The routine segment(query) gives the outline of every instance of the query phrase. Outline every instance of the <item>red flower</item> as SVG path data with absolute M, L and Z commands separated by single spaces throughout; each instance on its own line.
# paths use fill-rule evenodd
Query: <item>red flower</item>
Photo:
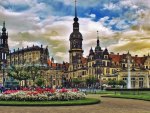
M 73 87 L 72 92 L 78 92 L 78 89 L 74 88 Z
M 68 92 L 68 90 L 64 88 L 63 88 L 58 92 L 65 93 L 63 92 Z
M 18 92 L 18 90 L 8 90 L 4 92 L 2 93 L 4 94 L 10 94 Z

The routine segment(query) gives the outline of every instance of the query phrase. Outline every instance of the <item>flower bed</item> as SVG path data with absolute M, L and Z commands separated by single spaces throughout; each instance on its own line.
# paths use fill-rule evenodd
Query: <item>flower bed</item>
M 32 91 L 26 88 L 27 89 L 17 90 L 8 90 L 1 94 L 0 96 L 0 100 L 3 101 L 61 101 L 78 100 L 85 99 L 85 94 L 82 92 L 77 91 L 77 89 L 75 89 L 69 90 L 64 88 L 59 90 L 51 89 L 47 88 L 43 89 L 42 88 L 38 88 Z

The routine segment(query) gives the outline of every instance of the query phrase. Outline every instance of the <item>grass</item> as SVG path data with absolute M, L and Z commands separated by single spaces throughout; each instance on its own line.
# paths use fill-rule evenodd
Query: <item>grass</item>
M 95 92 L 87 92 L 87 94 L 97 94 L 104 95 L 102 94 L 107 95 L 117 95 L 115 94 L 119 95 L 117 94 L 128 95 L 150 95 L 150 91 L 99 91 Z
M 98 96 L 99 93 L 101 97 L 106 97 L 119 98 L 130 99 L 134 99 L 141 100 L 150 101 L 150 91 L 115 91 L 117 92 L 113 91 L 98 91 L 100 92 L 92 93 L 88 93 L 89 96 L 87 97 L 92 98 L 90 97 L 95 98 L 93 97 L 98 98 L 99 98 L 99 94 Z
M 130 99 L 134 99 L 141 100 L 150 101 L 150 95 L 146 95 L 148 94 L 144 95 L 143 94 L 139 95 L 127 94 L 118 94 L 114 95 L 106 95 L 101 97 L 106 97 L 119 98 Z
M 65 101 L 0 101 L 0 106 L 71 106 L 75 105 L 73 106 L 78 105 L 88 105 L 100 103 L 100 100 L 99 99 L 91 98 L 85 98 L 87 99 L 79 100 Z
M 94 92 L 90 91 L 92 92 L 87 92 L 87 94 L 114 94 L 114 91 L 100 91 Z

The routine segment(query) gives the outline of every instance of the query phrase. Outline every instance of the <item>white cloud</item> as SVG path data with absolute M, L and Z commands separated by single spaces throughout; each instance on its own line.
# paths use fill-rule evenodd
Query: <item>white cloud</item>
M 72 27 L 73 19 L 75 17 L 69 16 L 62 17 L 54 16 L 49 16 L 44 20 L 40 20 L 39 16 L 37 13 L 40 11 L 46 10 L 48 6 L 44 3 L 36 3 L 36 0 L 34 0 L 33 4 L 32 5 L 32 0 L 27 0 L 24 2 L 29 3 L 31 3 L 32 7 L 31 6 L 29 10 L 22 12 L 13 12 L 5 9 L 4 7 L 0 6 L 0 13 L 1 17 L 0 19 L 0 23 L 2 26 L 2 21 L 6 20 L 6 24 L 9 34 L 9 44 L 11 49 L 29 45 L 29 46 L 36 45 L 40 45 L 41 43 L 45 46 L 48 45 L 49 47 L 51 57 L 52 55 L 58 62 L 62 62 L 63 60 L 68 61 L 69 53 L 68 54 L 69 46 L 69 36 L 72 31 Z M 99 31 L 101 47 L 109 47 L 110 50 L 116 52 L 116 48 L 118 48 L 122 45 L 126 46 L 131 40 L 135 42 L 134 44 L 136 44 L 139 39 L 142 43 L 146 41 L 143 41 L 145 37 L 149 38 L 150 34 L 138 34 L 139 30 L 127 31 L 123 31 L 123 33 L 118 34 L 112 30 L 110 26 L 112 25 L 116 25 L 116 27 L 125 29 L 129 27 L 125 22 L 126 17 L 122 18 L 111 18 L 108 16 L 102 17 L 99 21 L 95 22 L 91 20 L 96 17 L 95 13 L 90 15 L 91 18 L 79 18 L 80 28 L 80 30 L 83 35 L 83 42 L 84 56 L 87 56 L 92 45 L 93 49 L 96 45 L 97 35 L 97 30 Z M 95 0 L 96 2 L 97 3 L 92 3 L 95 1 L 91 0 L 90 1 L 90 2 L 81 1 L 77 4 L 80 5 L 84 5 L 84 7 L 87 5 L 91 4 L 91 8 L 92 7 L 99 2 L 99 0 Z M 119 8 L 120 7 L 116 4 L 110 3 L 106 5 L 106 9 L 113 10 Z M 146 25 L 150 25 L 149 22 L 149 15 L 148 17 L 149 13 L 144 17 L 144 22 L 141 24 Z M 125 1 L 121 3 L 123 7 L 127 5 L 131 7 L 132 3 L 124 0 Z M 18 1 L 12 0 L 8 0 L 6 1 L 12 2 L 18 2 L 17 4 L 21 4 L 20 1 L 23 1 L 21 0 L 16 0 Z M 65 4 L 69 4 L 68 5 L 72 4 L 75 5 L 69 0 L 65 0 Z M 133 3 L 135 8 L 139 7 L 140 6 L 136 4 L 138 3 Z M 148 2 L 143 1 L 143 4 L 147 4 Z M 123 50 L 119 52 L 126 51 L 126 49 L 121 49 Z M 147 48 L 142 49 L 146 52 Z M 148 32 L 149 31 L 144 31 L 144 33 Z M 51 10 L 48 11 L 51 12 Z M 108 24 L 105 23 L 108 22 Z M 133 16 L 135 15 L 130 15 Z
M 96 14 L 90 14 L 89 16 L 92 18 L 96 18 Z
M 90 6 L 91 7 L 95 6 L 101 1 L 99 0 L 88 0 L 86 1 L 82 0 L 78 0 L 77 3 L 77 5 L 84 7 Z M 74 0 L 58 0 L 56 1 L 60 1 L 67 5 L 73 5 L 74 7 Z M 102 1 L 104 0 L 100 0 Z
M 19 0 L 0 0 L 0 4 L 3 5 L 24 5 L 35 6 L 33 5 L 37 4 L 37 0 L 23 0 L 25 1 Z
M 105 5 L 103 6 L 104 8 L 102 9 L 107 10 L 119 10 L 121 8 L 117 5 L 119 4 L 114 4 L 110 2 L 110 3 L 103 4 Z

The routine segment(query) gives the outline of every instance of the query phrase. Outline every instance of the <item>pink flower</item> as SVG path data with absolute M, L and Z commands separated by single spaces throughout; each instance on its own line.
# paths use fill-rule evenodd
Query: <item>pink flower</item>
M 78 92 L 78 89 L 74 88 L 73 87 L 72 92 Z
M 63 92 L 68 92 L 68 90 L 64 88 L 63 88 L 58 92 L 65 93 Z

